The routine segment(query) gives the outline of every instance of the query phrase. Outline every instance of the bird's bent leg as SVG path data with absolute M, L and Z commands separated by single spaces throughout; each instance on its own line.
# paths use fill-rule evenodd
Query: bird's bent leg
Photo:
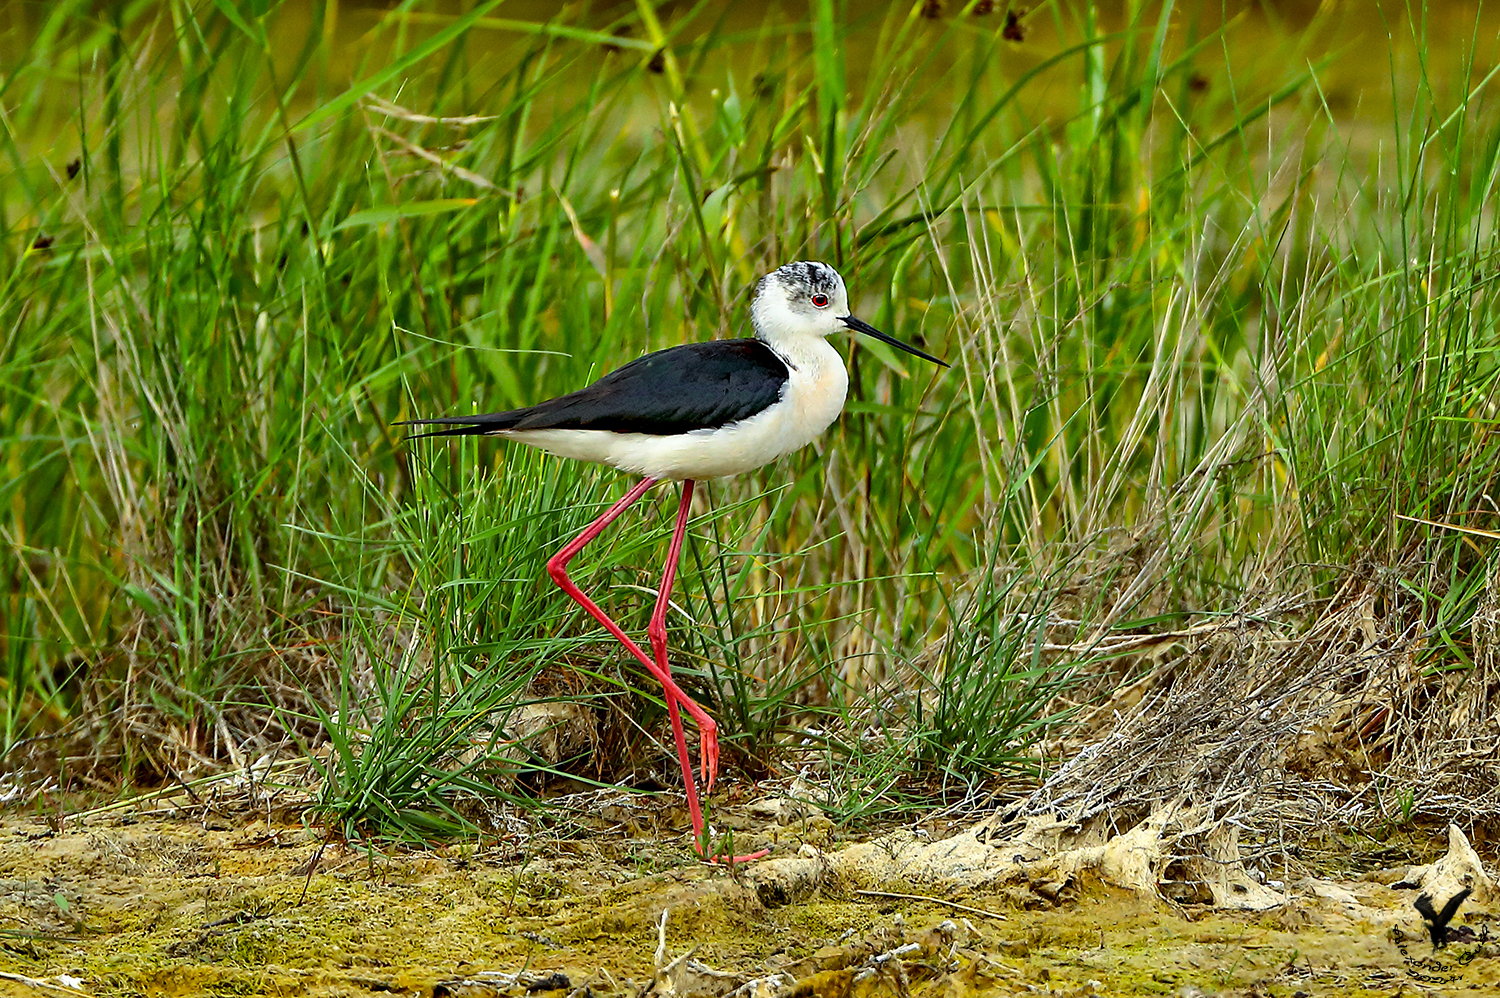
M 607 526 L 644 495 L 659 479 L 645 478 L 547 562 L 547 569 L 554 582 L 620 642 L 663 686 L 684 773 L 689 810 L 693 819 L 695 834 L 701 830 L 703 821 L 690 765 L 687 761 L 685 739 L 677 707 L 680 702 L 699 726 L 706 754 L 717 758 L 716 726 L 709 715 L 676 684 L 669 671 L 658 665 L 593 601 L 572 582 L 566 571 L 567 564 L 589 543 L 598 537 Z
M 660 479 L 644 478 L 624 496 L 553 556 L 547 563 L 549 573 L 556 583 L 571 595 L 574 587 L 566 574 L 566 565 L 589 543 L 596 538 L 609 524 L 643 496 Z
M 704 732 L 716 731 L 712 717 L 676 684 L 670 673 L 663 670 L 610 618 L 572 582 L 566 571 L 567 564 L 589 543 L 598 537 L 607 526 L 660 480 L 647 477 L 637 484 L 633 489 L 547 562 L 547 569 L 554 582 L 630 651 L 652 675 L 662 682 L 669 700 L 674 696 Z

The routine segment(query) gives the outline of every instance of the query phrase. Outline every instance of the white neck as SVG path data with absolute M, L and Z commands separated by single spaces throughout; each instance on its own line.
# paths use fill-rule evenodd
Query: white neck
M 828 372 L 836 369 L 847 380 L 844 366 L 841 356 L 823 337 L 801 334 L 789 336 L 775 337 L 763 335 L 757 336 L 764 342 L 796 372 L 805 377 L 820 379 Z

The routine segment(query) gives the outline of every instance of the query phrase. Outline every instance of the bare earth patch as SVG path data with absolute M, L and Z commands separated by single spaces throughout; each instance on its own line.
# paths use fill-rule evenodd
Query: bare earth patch
M 1320 995 L 1500 993 L 1500 949 L 1487 933 L 1497 911 L 1488 873 L 1464 867 L 1466 842 L 1432 841 L 1434 863 L 1341 880 L 1304 876 L 1276 887 L 1277 900 L 1260 910 L 1162 900 L 1157 883 L 1124 884 L 1120 871 L 1166 870 L 1170 856 L 1125 863 L 1060 847 L 1028 857 L 1015 843 L 1047 840 L 1034 829 L 1001 841 L 979 826 L 936 841 L 905 832 L 850 844 L 837 842 L 822 818 L 776 828 L 773 859 L 732 872 L 696 863 L 682 840 L 602 834 L 587 840 L 532 840 L 379 854 L 325 842 L 318 831 L 246 814 L 202 819 L 105 816 L 55 830 L 37 818 L 13 816 L 0 821 L 0 994 L 219 995 L 865 995 Z M 1448 946 L 1435 951 L 1413 901 L 1426 888 L 1444 902 L 1445 878 L 1468 878 L 1472 892 L 1453 919 Z

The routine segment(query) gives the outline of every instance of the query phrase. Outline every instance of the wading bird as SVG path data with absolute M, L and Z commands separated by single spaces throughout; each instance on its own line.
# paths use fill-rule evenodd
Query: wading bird
M 699 726 L 705 794 L 711 792 L 718 765 L 716 723 L 674 682 L 667 656 L 665 618 L 686 529 L 695 480 L 745 473 L 807 445 L 835 420 L 844 406 L 849 379 L 841 357 L 824 339 L 846 327 L 945 367 L 946 363 L 851 316 L 844 281 L 831 265 L 799 261 L 781 267 L 760 280 L 750 310 L 755 337 L 683 345 L 645 355 L 580 390 L 526 408 L 488 414 L 409 421 L 408 425 L 445 425 L 451 428 L 413 436 L 497 435 L 565 457 L 601 463 L 643 477 L 629 492 L 547 562 L 554 582 L 614 636 L 662 684 L 683 776 L 696 849 L 709 862 L 758 859 L 764 852 L 742 857 L 711 855 L 678 706 L 687 711 Z M 681 500 L 648 633 L 654 656 L 649 656 L 567 576 L 567 564 L 620 515 L 660 481 L 681 481 Z

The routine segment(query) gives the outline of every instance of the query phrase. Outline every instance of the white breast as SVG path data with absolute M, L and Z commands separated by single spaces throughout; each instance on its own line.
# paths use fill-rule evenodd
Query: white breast
M 560 429 L 504 431 L 501 435 L 564 457 L 602 463 L 630 473 L 671 480 L 712 478 L 744 473 L 806 446 L 835 420 L 843 408 L 847 392 L 847 374 L 840 356 L 824 339 L 808 337 L 794 344 L 772 346 L 789 366 L 789 376 L 777 403 L 751 417 L 722 427 L 666 436 L 587 430 Z

